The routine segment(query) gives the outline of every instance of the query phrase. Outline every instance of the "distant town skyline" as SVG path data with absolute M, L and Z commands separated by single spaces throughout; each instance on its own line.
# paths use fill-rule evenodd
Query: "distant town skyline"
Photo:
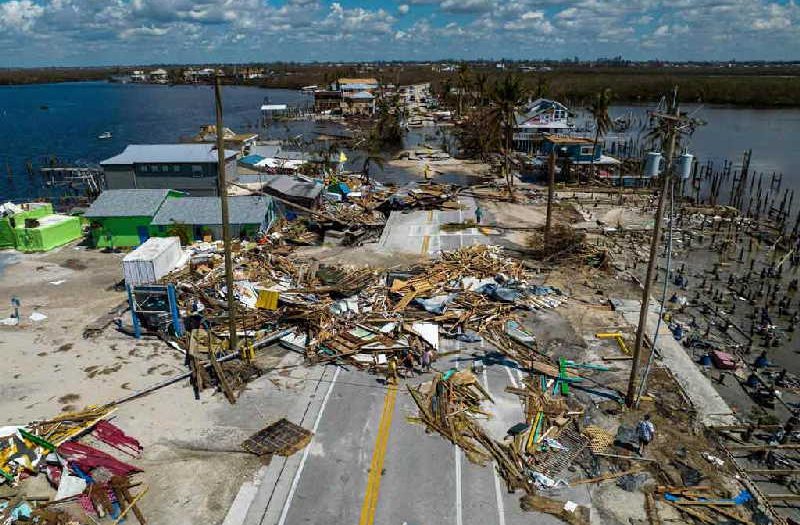
M 472 59 L 489 58 L 557 60 L 577 56 L 586 59 L 619 56 L 632 60 L 800 60 L 800 5 L 794 0 L 541 0 L 343 0 L 335 1 L 307 0 L 0 0 L 0 67 L 77 66 L 160 63 L 275 62 Z

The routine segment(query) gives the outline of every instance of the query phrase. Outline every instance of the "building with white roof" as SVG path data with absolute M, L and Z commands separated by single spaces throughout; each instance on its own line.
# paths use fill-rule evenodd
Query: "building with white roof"
M 123 152 L 100 163 L 104 171 L 107 189 L 172 189 L 196 196 L 209 196 L 218 195 L 218 163 L 216 146 L 212 144 L 157 144 L 153 145 L 128 145 Z M 226 179 L 235 180 L 237 176 L 237 151 L 225 149 Z

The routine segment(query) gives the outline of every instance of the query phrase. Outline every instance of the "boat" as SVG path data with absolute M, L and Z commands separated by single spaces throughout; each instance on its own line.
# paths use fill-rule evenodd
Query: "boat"
M 110 131 L 106 131 L 102 133 L 96 138 L 101 139 L 108 139 L 112 138 L 112 134 Z

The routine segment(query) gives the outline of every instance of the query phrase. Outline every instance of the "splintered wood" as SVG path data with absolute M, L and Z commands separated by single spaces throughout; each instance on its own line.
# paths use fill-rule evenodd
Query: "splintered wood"
M 289 456 L 305 448 L 311 441 L 313 433 L 283 418 L 254 434 L 242 443 L 242 448 L 249 452 L 261 456 L 271 454 L 276 454 L 282 456 Z
M 513 447 L 492 439 L 476 420 L 476 416 L 489 418 L 490 414 L 481 408 L 481 402 L 493 400 L 469 370 L 461 370 L 438 375 L 430 382 L 416 388 L 408 387 L 409 392 L 419 409 L 419 421 L 460 447 L 471 462 L 484 466 L 493 459 L 509 490 L 523 488 L 527 485 L 523 461 Z

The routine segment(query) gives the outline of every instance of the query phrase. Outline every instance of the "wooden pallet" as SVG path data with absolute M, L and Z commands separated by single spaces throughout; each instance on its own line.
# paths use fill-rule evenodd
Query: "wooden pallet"
M 577 456 L 588 446 L 589 440 L 584 436 L 570 429 L 565 429 L 558 435 L 558 440 L 563 446 L 567 447 L 567 451 L 551 450 L 543 454 L 539 454 L 539 458 L 535 469 L 551 477 L 555 477 L 571 465 Z
M 283 456 L 289 456 L 303 449 L 310 443 L 313 433 L 283 418 L 254 434 L 242 443 L 242 448 L 247 451 L 260 456 L 270 454 L 275 454 Z

